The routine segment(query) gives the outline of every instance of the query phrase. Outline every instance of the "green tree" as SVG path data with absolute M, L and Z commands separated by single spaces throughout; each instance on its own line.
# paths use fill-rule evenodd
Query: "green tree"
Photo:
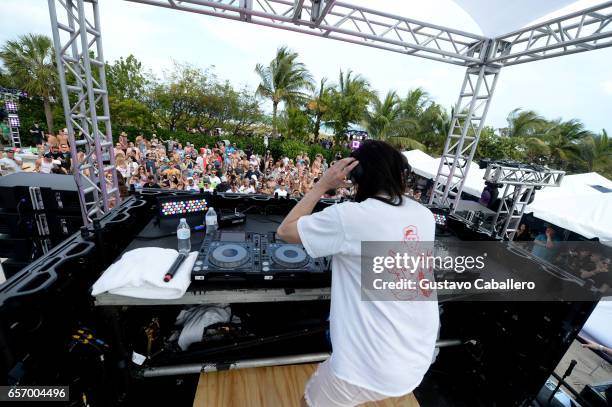
M 261 81 L 256 91 L 256 94 L 272 101 L 272 114 L 273 136 L 277 134 L 276 121 L 279 103 L 283 102 L 287 106 L 291 106 L 305 102 L 307 98 L 305 91 L 312 89 L 312 77 L 303 63 L 297 61 L 298 54 L 283 46 L 277 50 L 275 58 L 266 66 L 259 64 L 256 65 L 255 71 L 259 76 Z
M 326 85 L 327 78 L 322 78 L 319 85 L 313 94 L 307 104 L 307 108 L 308 110 L 314 118 L 313 131 L 315 144 L 319 140 L 321 123 L 324 117 L 329 110 L 330 106 L 330 87 Z
M 48 132 L 53 133 L 54 124 L 53 120 L 52 101 L 56 93 L 58 81 L 56 68 L 54 64 L 54 52 L 51 39 L 47 36 L 36 34 L 28 34 L 19 37 L 16 41 L 7 41 L 0 51 L 0 56 L 15 86 L 25 91 L 31 96 L 42 98 Z
M 539 131 L 541 131 L 543 126 L 548 122 L 532 110 L 524 110 L 517 108 L 512 111 L 507 117 L 508 127 L 502 131 L 504 136 L 513 137 L 520 137 L 524 138 L 537 136 Z
M 382 100 L 377 96 L 373 97 L 370 105 L 370 109 L 366 110 L 364 120 L 365 127 L 369 135 L 374 138 L 385 140 L 389 135 L 389 131 L 398 119 L 400 114 L 400 110 L 399 107 L 400 101 L 395 91 L 389 91 Z
M 117 128 L 122 128 L 129 127 L 143 130 L 152 128 L 153 120 L 153 116 L 147 106 L 143 103 L 137 100 L 131 98 L 127 99 L 118 99 L 112 98 L 109 102 L 111 112 L 111 116 L 113 123 L 117 124 Z
M 0 67 L 0 87 L 10 88 L 13 87 L 12 81 L 11 78 L 1 66 Z
M 328 124 L 334 129 L 336 137 L 344 137 L 351 123 L 357 123 L 361 122 L 367 109 L 369 103 L 376 94 L 371 90 L 368 80 L 359 75 L 354 75 L 350 69 L 346 74 L 341 70 L 338 83 L 330 92 L 330 108 Z
M 601 133 L 597 135 L 590 135 L 584 139 L 580 146 L 580 154 L 586 165 L 588 171 L 593 171 L 598 172 L 612 179 L 612 144 L 605 129 L 603 129 Z
M 135 56 L 131 54 L 126 58 L 121 57 L 112 64 L 106 64 L 105 69 L 109 96 L 121 100 L 128 99 L 143 100 L 147 88 L 151 83 L 151 74 L 145 71 L 141 62 L 137 60 Z
M 383 100 L 373 99 L 365 120 L 367 131 L 375 137 L 384 139 L 401 148 L 412 149 L 420 149 L 424 151 L 438 152 L 441 148 L 448 133 L 449 123 L 448 115 L 442 107 L 431 100 L 425 91 L 419 87 L 408 92 L 406 98 L 400 99 L 395 92 L 389 92 Z
M 402 145 L 410 146 L 413 148 L 419 148 L 433 153 L 437 153 L 441 152 L 444 142 L 450 129 L 450 119 L 444 108 L 433 101 L 428 94 L 421 88 L 416 88 L 409 91 L 405 98 L 400 101 L 400 119 L 397 124 L 397 130 L 395 131 Z
M 550 163 L 560 168 L 569 169 L 579 169 L 582 163 L 580 159 L 580 149 L 579 144 L 587 137 L 591 136 L 590 132 L 586 130 L 583 123 L 576 119 L 572 119 L 565 122 L 559 119 L 552 122 L 550 127 L 546 131 L 544 138 L 549 150 Z
M 505 159 L 511 159 L 522 160 L 525 149 L 522 138 L 507 137 L 496 135 L 493 128 L 486 126 L 481 131 L 475 157 L 478 158 Z
M 304 142 L 308 141 L 312 125 L 309 116 L 303 110 L 296 106 L 289 106 L 286 111 L 284 111 L 279 115 L 278 122 L 278 129 L 282 135 L 286 137 L 286 138 L 298 140 Z
M 187 129 L 193 121 L 193 115 L 196 111 L 196 107 L 198 103 L 198 98 L 201 98 L 203 90 L 207 87 L 207 75 L 200 69 L 187 64 L 183 64 L 175 63 L 172 71 L 166 74 L 165 81 L 154 85 L 146 99 L 148 106 L 152 110 L 154 118 L 159 126 L 170 130 L 183 129 Z

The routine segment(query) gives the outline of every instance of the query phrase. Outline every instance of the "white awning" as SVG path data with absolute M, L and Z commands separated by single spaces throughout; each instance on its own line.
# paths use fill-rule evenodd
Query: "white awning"
M 419 150 L 412 150 L 403 152 L 413 170 L 418 175 L 430 179 L 434 179 L 438 171 L 441 158 L 434 158 Z M 463 192 L 476 197 L 480 197 L 485 185 L 484 180 L 484 176 L 485 170 L 481 170 L 476 163 L 472 163 L 466 180 L 464 184 Z
M 612 321 L 612 299 L 609 298 L 601 300 L 596 307 L 583 327 L 580 335 L 605 346 L 612 348 L 612 329 L 610 329 L 610 321 Z
M 550 187 L 537 191 L 533 203 L 526 208 L 525 213 L 532 213 L 537 218 L 579 234 L 587 238 L 598 238 L 603 244 L 612 245 L 612 187 L 612 181 L 596 173 L 588 173 L 565 176 L 560 187 Z M 403 153 L 416 174 L 433 180 L 437 174 L 440 158 L 434 158 L 419 150 L 412 150 Z M 476 163 L 472 163 L 462 191 L 475 197 L 480 197 L 481 193 L 485 186 L 484 177 L 485 170 L 480 169 Z
M 537 191 L 534 202 L 527 207 L 525 213 L 532 213 L 536 217 L 589 238 L 598 238 L 603 242 L 609 244 L 612 240 L 612 194 L 612 181 L 596 173 L 588 173 L 565 176 L 559 188 L 547 188 Z

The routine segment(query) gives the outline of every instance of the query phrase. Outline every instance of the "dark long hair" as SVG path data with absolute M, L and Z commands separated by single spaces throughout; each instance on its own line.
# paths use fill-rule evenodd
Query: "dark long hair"
M 406 186 L 406 177 L 410 169 L 406 157 L 388 143 L 376 140 L 367 140 L 361 144 L 359 148 L 353 151 L 350 155 L 359 161 L 359 165 L 353 173 L 353 180 L 357 184 L 356 188 L 355 201 L 361 202 L 369 198 L 373 198 L 394 206 L 402 205 Z

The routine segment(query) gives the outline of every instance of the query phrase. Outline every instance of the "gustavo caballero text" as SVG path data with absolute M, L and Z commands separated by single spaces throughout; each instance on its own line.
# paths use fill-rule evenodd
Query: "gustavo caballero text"
M 480 278 L 473 281 L 437 281 L 424 278 L 419 280 L 411 279 L 401 279 L 393 281 L 385 281 L 382 279 L 373 279 L 373 288 L 377 290 L 413 290 L 417 289 L 426 290 L 502 290 L 504 291 L 511 290 L 535 290 L 535 283 L 531 281 L 519 281 L 512 279 L 501 280 L 489 279 L 484 279 Z

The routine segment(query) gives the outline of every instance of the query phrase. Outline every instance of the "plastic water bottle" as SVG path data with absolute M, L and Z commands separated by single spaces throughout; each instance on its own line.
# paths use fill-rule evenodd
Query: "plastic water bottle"
M 215 232 L 218 228 L 217 215 L 213 207 L 210 207 L 207 212 L 206 217 L 205 215 L 206 230 L 206 234 L 211 234 Z
M 181 218 L 179 224 L 177 228 L 178 252 L 184 254 L 189 254 L 191 250 L 190 233 L 190 228 L 187 223 L 185 218 Z

